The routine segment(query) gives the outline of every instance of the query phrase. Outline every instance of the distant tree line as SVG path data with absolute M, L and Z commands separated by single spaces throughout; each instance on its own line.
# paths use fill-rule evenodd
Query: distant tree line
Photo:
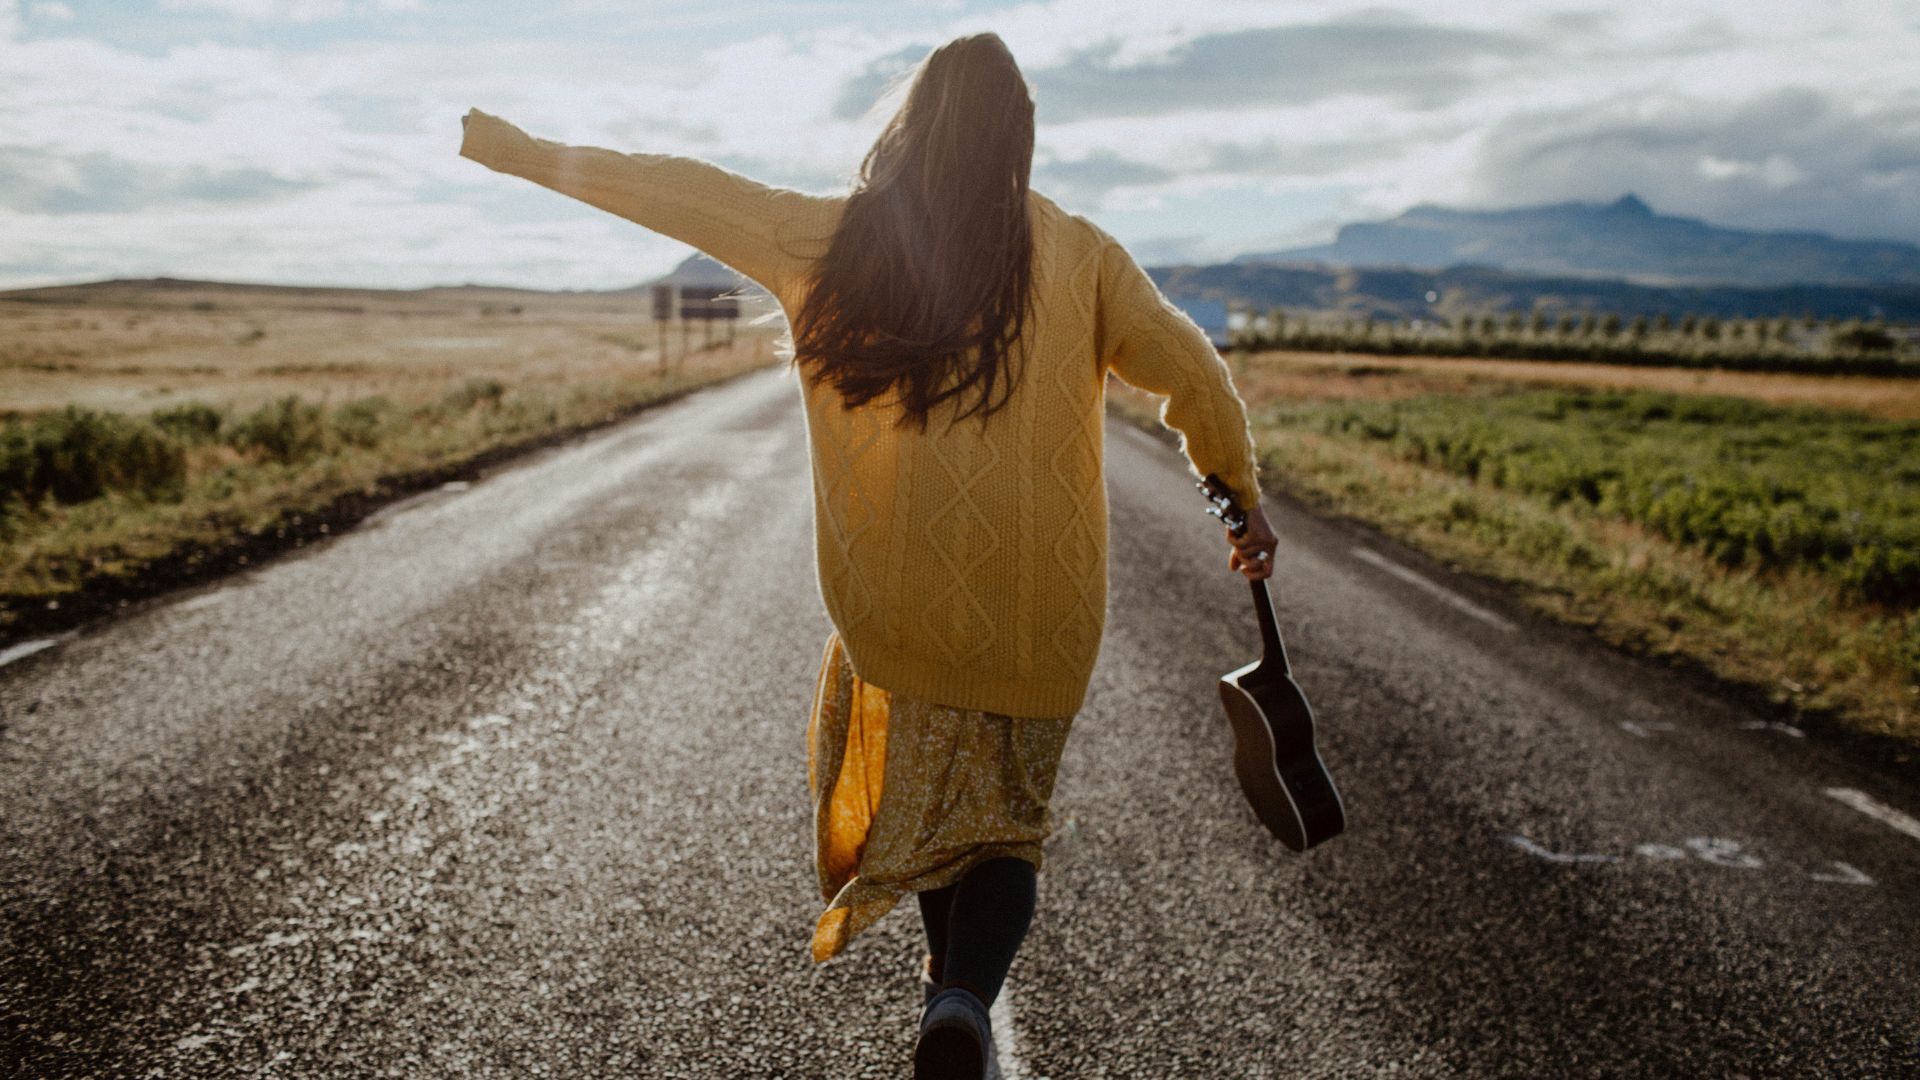
M 1576 361 L 1634 365 L 1699 367 L 1836 374 L 1920 376 L 1920 331 L 1873 320 L 1781 316 L 1737 319 L 1682 313 L 1677 318 L 1666 313 L 1623 320 L 1619 313 L 1531 311 L 1404 319 L 1293 313 L 1278 307 L 1248 318 L 1233 336 L 1233 346 L 1252 350 L 1275 349 Z

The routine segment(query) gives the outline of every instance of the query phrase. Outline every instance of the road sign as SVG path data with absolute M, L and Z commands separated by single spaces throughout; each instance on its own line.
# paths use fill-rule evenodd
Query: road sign
M 740 313 L 739 299 L 731 286 L 682 286 L 680 290 L 680 318 L 684 320 L 736 319 Z

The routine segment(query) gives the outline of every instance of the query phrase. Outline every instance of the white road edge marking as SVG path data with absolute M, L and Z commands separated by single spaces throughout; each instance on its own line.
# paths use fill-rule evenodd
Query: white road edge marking
M 1835 787 L 1822 789 L 1826 795 L 1915 839 L 1920 839 L 1920 821 L 1892 807 L 1886 805 L 1857 789 Z
M 1594 853 L 1561 853 L 1545 848 L 1526 837 L 1516 834 L 1511 834 L 1506 838 L 1512 843 L 1533 856 L 1557 863 L 1609 863 L 1621 861 L 1618 855 Z
M 467 491 L 472 487 L 471 482 L 462 480 L 449 480 L 435 487 L 423 490 L 397 500 L 375 510 L 360 520 L 359 525 L 364 526 L 375 525 L 423 505 L 442 495 Z
M 990 1009 L 990 1019 L 999 1073 L 1003 1080 L 1024 1080 L 1026 1071 L 1019 1055 L 1012 1003 L 1012 983 L 1003 983 L 1002 988 Z
M 18 643 L 0 652 L 0 666 L 19 660 L 65 640 L 70 634 L 64 634 Z
M 1809 875 L 1812 880 L 1846 884 L 1870 886 L 1876 884 L 1873 879 L 1848 863 L 1835 860 L 1828 864 L 1839 869 L 1839 873 L 1833 874 L 1816 873 Z
M 1354 547 L 1350 551 L 1355 557 L 1372 564 L 1417 587 L 1467 614 L 1505 631 L 1514 632 L 1519 628 L 1511 621 L 1404 567 L 1368 548 Z

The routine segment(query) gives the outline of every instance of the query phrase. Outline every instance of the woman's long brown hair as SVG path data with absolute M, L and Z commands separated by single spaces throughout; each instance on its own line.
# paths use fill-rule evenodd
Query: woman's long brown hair
M 1004 375 L 1011 396 L 1013 351 L 1027 319 L 1032 279 L 1032 237 L 1027 201 L 1034 141 L 1034 105 L 1025 81 L 999 36 L 989 33 L 960 37 L 934 50 L 920 65 L 904 102 L 868 151 L 828 249 L 814 269 L 811 287 L 793 320 L 794 364 L 812 364 L 814 378 L 828 380 L 852 408 L 898 387 L 902 414 L 895 427 L 912 418 L 924 433 L 931 408 L 977 385 L 979 400 L 958 418 L 980 411 L 982 422 L 1006 401 L 990 403 L 996 384 Z

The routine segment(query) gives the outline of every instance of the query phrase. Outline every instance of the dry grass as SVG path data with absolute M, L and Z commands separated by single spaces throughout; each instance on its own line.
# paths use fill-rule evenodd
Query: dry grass
M 470 377 L 491 377 L 512 385 L 631 377 L 659 366 L 649 297 L 552 294 L 461 288 L 408 292 L 203 285 L 162 286 L 127 284 L 0 293 L 0 376 L 7 388 L 3 409 L 14 414 L 53 410 L 69 404 L 122 412 L 144 412 L 191 400 L 251 407 L 293 392 L 316 402 L 338 402 L 378 393 L 403 402 L 428 400 Z M 767 350 L 776 330 L 772 324 L 749 328 L 743 319 L 736 336 L 748 347 Z M 668 331 L 669 354 L 682 355 L 682 328 L 675 322 Z M 687 336 L 698 347 L 703 331 L 696 323 Z
M 1434 393 L 1456 393 L 1487 382 L 1610 389 L 1638 388 L 1676 393 L 1736 396 L 1774 404 L 1801 404 L 1851 410 L 1886 419 L 1920 419 L 1920 380 L 1701 370 L 1565 362 L 1270 351 L 1236 359 L 1236 380 L 1250 400 L 1331 400 L 1380 399 Z
M 359 506 L 388 496 L 414 478 L 602 423 L 659 400 L 772 363 L 778 323 L 739 328 L 734 344 L 701 351 L 702 328 L 692 327 L 693 352 L 683 354 L 678 326 L 670 329 L 668 363 L 662 364 L 648 298 L 449 289 L 410 293 L 205 286 L 148 285 L 59 289 L 0 296 L 0 375 L 7 387 L 5 411 L 19 418 L 72 405 L 137 414 L 194 401 L 221 407 L 231 419 L 294 394 L 333 419 L 348 402 L 385 399 L 384 419 L 358 439 L 329 438 L 294 460 L 279 460 L 220 441 L 187 445 L 184 490 L 169 499 L 116 491 L 69 505 L 49 500 L 6 525 L 0 552 L 0 632 L 17 632 L 44 613 L 156 584 L 168 560 L 182 553 L 261 544 L 313 525 L 345 500 Z

